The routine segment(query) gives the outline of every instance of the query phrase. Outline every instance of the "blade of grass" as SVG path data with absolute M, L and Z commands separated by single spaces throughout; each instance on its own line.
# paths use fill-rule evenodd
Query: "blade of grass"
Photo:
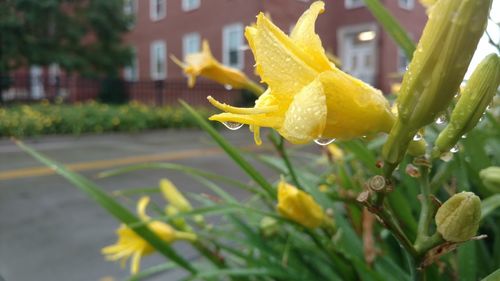
M 175 268 L 178 266 L 174 263 L 165 263 L 148 268 L 136 274 L 135 274 L 128 279 L 128 281 L 137 281 L 144 280 L 148 279 L 148 278 L 170 270 Z
M 196 123 L 211 136 L 216 143 L 227 153 L 229 157 L 233 159 L 237 165 L 241 167 L 243 171 L 244 171 L 258 184 L 273 198 L 276 198 L 276 193 L 271 185 L 247 160 L 243 158 L 241 152 L 235 147 L 225 140 L 223 136 L 218 133 L 205 119 L 190 106 L 182 100 L 180 102 L 188 111 L 194 118 Z
M 84 177 L 67 169 L 62 165 L 50 159 L 21 142 L 16 140 L 15 143 L 24 151 L 42 163 L 53 169 L 57 173 L 81 190 L 124 224 L 129 225 L 137 224 L 142 222 L 141 220 L 91 181 Z M 145 225 L 139 225 L 131 229 L 145 240 L 160 253 L 188 271 L 192 273 L 198 272 L 189 262 L 175 252 L 166 242 L 161 239 Z
M 126 173 L 146 169 L 164 169 L 182 172 L 188 175 L 195 177 L 197 176 L 213 180 L 217 180 L 232 185 L 230 186 L 235 186 L 253 193 L 264 194 L 262 190 L 256 188 L 243 183 L 237 180 L 217 174 L 210 172 L 205 171 L 191 167 L 183 165 L 171 163 L 145 163 L 143 164 L 131 165 L 101 172 L 98 175 L 99 178 L 102 178 L 120 175 Z
M 483 219 L 493 212 L 496 208 L 500 207 L 500 194 L 497 194 L 482 200 L 481 207 L 481 219 Z
M 378 21 L 383 27 L 385 31 L 389 34 L 396 43 L 404 52 L 408 59 L 411 60 L 414 52 L 416 48 L 415 44 L 403 27 L 400 24 L 382 4 L 379 0 L 363 0 L 367 7 Z

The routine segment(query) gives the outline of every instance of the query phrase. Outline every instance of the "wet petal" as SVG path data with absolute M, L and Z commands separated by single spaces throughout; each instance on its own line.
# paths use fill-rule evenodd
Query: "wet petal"
M 314 62 L 307 53 L 293 43 L 290 38 L 271 22 L 261 13 L 257 18 L 257 24 L 253 27 L 247 27 L 245 35 L 253 52 L 256 62 L 256 69 L 262 80 L 269 85 L 276 94 L 292 95 L 300 91 L 300 89 L 311 82 L 318 73 Z
M 283 127 L 279 129 L 279 132 L 288 140 L 293 143 L 306 143 L 316 138 L 320 137 L 324 129 L 327 115 L 326 98 L 324 94 L 323 87 L 319 80 L 314 80 L 314 81 L 302 89 L 294 98 L 285 116 Z
M 323 71 L 331 70 L 330 62 L 322 45 L 320 37 L 315 33 L 315 25 L 318 15 L 324 12 L 324 2 L 318 1 L 313 3 L 309 9 L 300 17 L 292 31 L 290 37 L 292 41 L 306 52 L 316 62 L 317 67 L 321 67 Z

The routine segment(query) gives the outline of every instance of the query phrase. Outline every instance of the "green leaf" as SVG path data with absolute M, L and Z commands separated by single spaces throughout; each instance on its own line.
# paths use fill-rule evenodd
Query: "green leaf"
M 235 147 L 233 146 L 208 123 L 201 115 L 196 112 L 193 108 L 183 101 L 179 101 L 190 113 L 201 128 L 210 135 L 213 139 L 228 155 L 245 172 L 258 184 L 266 191 L 271 198 L 276 198 L 276 193 L 273 187 L 247 160 L 243 158 L 240 151 Z
M 494 272 L 489 275 L 481 280 L 482 281 L 496 281 L 500 280 L 500 268 L 498 269 Z
M 367 7 L 378 21 L 383 27 L 385 31 L 389 34 L 396 43 L 404 52 L 408 59 L 411 60 L 414 52 L 416 48 L 415 44 L 403 27 L 400 24 L 381 3 L 379 0 L 363 0 Z
M 477 264 L 478 260 L 476 258 L 476 243 L 466 243 L 458 248 L 458 268 L 460 280 L 477 280 L 476 275 L 477 277 Z
M 100 205 L 121 222 L 129 226 L 136 224 L 138 225 L 132 228 L 135 232 L 145 240 L 160 253 L 188 271 L 194 273 L 198 272 L 189 262 L 175 252 L 166 242 L 161 239 L 153 232 L 136 216 L 96 185 L 86 178 L 65 168 L 64 165 L 50 159 L 19 141 L 14 142 L 24 151 L 42 163 L 53 169 L 57 173 L 63 177 L 86 194 Z
M 213 180 L 217 180 L 253 193 L 264 194 L 262 190 L 256 188 L 243 183 L 237 180 L 214 173 L 183 165 L 179 164 L 169 163 L 145 163 L 143 164 L 139 164 L 122 167 L 111 170 L 105 171 L 98 174 L 98 177 L 101 178 L 115 176 L 139 170 L 148 169 L 164 169 L 182 172 L 193 177 L 201 177 Z
M 500 194 L 497 194 L 482 200 L 481 205 L 481 219 L 483 219 L 493 212 L 496 208 L 500 207 Z
M 128 280 L 129 281 L 136 281 L 145 280 L 148 278 L 158 274 L 163 273 L 172 269 L 176 268 L 178 266 L 174 263 L 164 263 L 166 264 L 162 264 L 151 267 L 131 276 Z

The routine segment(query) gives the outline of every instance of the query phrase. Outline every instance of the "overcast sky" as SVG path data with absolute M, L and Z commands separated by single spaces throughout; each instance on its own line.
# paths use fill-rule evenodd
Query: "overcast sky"
M 466 75 L 467 79 L 469 77 L 474 69 L 481 60 L 486 56 L 491 53 L 498 53 L 497 49 L 488 43 L 488 39 L 485 34 L 481 39 L 476 52 L 473 58 L 470 66 Z M 499 41 L 500 37 L 500 27 L 494 23 L 500 23 L 500 0 L 493 0 L 493 6 L 490 14 L 493 21 L 489 21 L 487 29 L 492 38 L 497 42 Z

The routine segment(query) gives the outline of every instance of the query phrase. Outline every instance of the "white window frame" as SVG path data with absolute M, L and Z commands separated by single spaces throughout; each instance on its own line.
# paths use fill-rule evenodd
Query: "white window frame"
M 186 12 L 198 9 L 199 8 L 201 4 L 201 0 L 182 0 L 182 9 L 185 13 Z M 190 1 L 194 1 L 194 3 L 192 2 Z
M 353 9 L 363 7 L 365 6 L 363 1 L 361 0 L 357 0 L 360 2 L 356 2 L 356 0 L 345 0 L 345 8 L 348 9 Z
M 240 70 L 244 68 L 244 52 L 242 48 L 244 44 L 243 34 L 244 28 L 243 23 L 233 23 L 223 27 L 222 37 L 223 43 L 222 41 L 223 51 L 223 64 L 230 67 L 236 68 Z M 240 34 L 240 46 L 237 47 L 238 63 L 237 65 L 230 65 L 230 57 L 229 34 L 235 31 Z
M 138 48 L 132 47 L 133 58 L 132 59 L 132 64 L 124 67 L 123 72 L 123 76 L 125 81 L 134 82 L 139 81 L 139 75 L 140 77 L 139 68 L 139 59 L 137 49 Z
M 150 0 L 150 19 L 153 21 L 158 21 L 163 19 L 166 17 L 167 9 L 167 4 L 166 0 Z M 158 13 L 157 14 L 156 7 L 158 2 L 162 1 L 164 9 Z
M 415 0 L 398 0 L 399 7 L 403 9 L 410 10 L 412 10 L 414 8 L 415 4 Z
M 134 16 L 137 14 L 138 6 L 137 0 L 124 0 L 123 3 L 123 13 L 128 16 Z
M 167 75 L 167 61 L 166 57 L 167 51 L 167 46 L 165 41 L 161 40 L 156 40 L 151 43 L 150 48 L 150 69 L 151 79 L 154 80 L 162 80 L 166 79 Z M 156 69 L 158 59 L 156 55 L 157 54 L 156 49 L 158 48 L 162 48 L 163 50 L 163 59 L 164 69 L 163 73 L 161 72 L 157 72 L 157 67 Z
M 183 58 L 185 59 L 187 55 L 198 52 L 201 50 L 201 37 L 199 33 L 195 32 L 191 32 L 184 35 L 182 39 L 183 54 Z M 196 40 L 197 42 L 197 50 L 189 50 L 190 42 L 192 40 Z

